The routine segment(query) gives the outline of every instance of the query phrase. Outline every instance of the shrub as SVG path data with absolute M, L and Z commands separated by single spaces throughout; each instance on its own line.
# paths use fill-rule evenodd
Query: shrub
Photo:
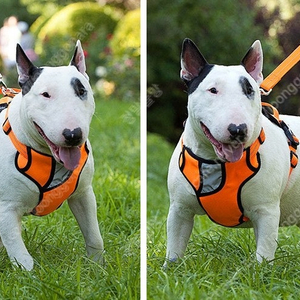
M 40 15 L 30 27 L 30 32 L 36 37 L 37 37 L 40 31 L 45 25 L 48 21 L 49 21 L 50 17 L 44 15 Z
M 98 4 L 89 2 L 79 2 L 68 5 L 52 16 L 39 32 L 36 47 L 36 51 L 40 58 L 42 64 L 53 66 L 68 64 L 76 43 L 77 38 L 82 41 L 86 56 L 88 72 L 91 80 L 95 79 L 95 70 L 97 65 L 101 64 L 101 57 L 98 55 L 108 47 L 108 41 L 107 36 L 113 33 L 118 17 L 116 12 L 110 7 L 106 6 L 100 7 Z
M 135 9 L 137 10 L 130 11 L 120 20 L 111 38 L 109 51 L 104 52 L 100 55 L 106 57 L 106 64 L 100 67 L 99 70 L 104 70 L 104 74 L 100 74 L 101 79 L 97 82 L 98 89 L 102 94 L 127 101 L 135 101 L 139 100 L 140 67 L 140 9 Z
M 116 28 L 113 36 L 111 40 L 111 46 L 113 54 L 116 56 L 122 57 L 124 55 L 140 56 L 140 26 L 139 28 L 140 21 L 140 9 L 136 9 L 127 13 L 119 22 Z

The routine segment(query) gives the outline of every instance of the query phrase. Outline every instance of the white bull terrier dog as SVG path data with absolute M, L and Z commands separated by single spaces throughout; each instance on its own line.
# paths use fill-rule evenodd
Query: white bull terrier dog
M 297 164 L 297 140 L 296 136 L 300 136 L 300 118 L 295 116 L 277 115 L 276 109 L 271 113 L 266 110 L 262 113 L 260 84 L 263 80 L 262 72 L 263 56 L 260 42 L 256 40 L 243 59 L 241 65 L 233 66 L 209 65 L 191 40 L 184 39 L 181 57 L 181 78 L 186 82 L 188 90 L 188 116 L 182 136 L 171 158 L 168 177 L 168 186 L 170 198 L 170 205 L 167 223 L 167 253 L 165 265 L 170 261 L 183 257 L 193 226 L 195 214 L 206 214 L 216 223 L 229 227 L 253 227 L 256 239 L 256 257 L 259 262 L 273 260 L 276 251 L 279 226 L 300 225 L 300 168 Z
M 2 242 L 12 262 L 28 270 L 32 269 L 34 264 L 33 259 L 27 250 L 21 236 L 21 219 L 23 215 L 30 214 L 42 216 L 47 214 L 58 208 L 64 200 L 68 199 L 69 207 L 77 220 L 84 237 L 88 255 L 96 261 L 102 261 L 103 243 L 98 224 L 95 197 L 92 187 L 92 180 L 94 169 L 91 145 L 88 140 L 89 127 L 94 110 L 94 97 L 87 76 L 83 51 L 79 40 L 76 45 L 75 52 L 69 66 L 39 68 L 34 66 L 24 53 L 22 49 L 18 44 L 16 58 L 19 81 L 22 91 L 13 98 L 7 108 L 0 113 L 1 122 L 3 129 L 0 134 L 0 160 L 1 164 L 0 181 L 0 234 Z

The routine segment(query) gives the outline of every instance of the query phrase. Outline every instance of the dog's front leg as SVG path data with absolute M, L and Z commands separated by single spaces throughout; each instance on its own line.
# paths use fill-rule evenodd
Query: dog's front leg
M 173 202 L 170 206 L 169 212 L 167 220 L 167 253 L 166 260 L 164 266 L 166 268 L 168 261 L 174 262 L 179 258 L 183 257 L 185 251 L 193 228 L 194 222 L 194 214 L 188 209 L 178 205 Z
M 262 262 L 265 258 L 268 262 L 274 259 L 275 253 L 277 246 L 278 233 L 279 227 L 280 211 L 279 207 L 273 207 L 273 209 L 263 210 L 257 210 L 256 216 L 252 219 L 255 234 L 257 247 L 256 248 L 256 257 L 258 262 Z
M 76 219 L 83 234 L 85 240 L 87 253 L 93 260 L 98 262 L 103 263 L 103 254 L 104 250 L 103 241 L 100 232 L 97 218 L 96 199 L 92 187 L 90 186 L 83 192 L 81 192 L 75 196 L 72 196 L 68 201 L 69 206 Z
M 33 259 L 26 248 L 21 235 L 21 217 L 16 214 L 18 213 L 11 211 L 0 211 L 0 233 L 2 242 L 7 252 L 9 257 L 13 264 L 19 265 L 29 271 L 32 270 L 34 264 Z

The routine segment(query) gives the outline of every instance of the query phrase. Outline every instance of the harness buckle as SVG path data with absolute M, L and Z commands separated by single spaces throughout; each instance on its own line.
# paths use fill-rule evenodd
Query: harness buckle
M 280 123 L 281 127 L 283 130 L 290 143 L 293 148 L 297 149 L 298 144 L 299 146 L 299 141 L 297 137 L 293 134 L 292 130 L 287 126 L 285 122 L 281 120 Z
M 271 89 L 268 91 L 267 91 L 260 87 L 259 89 L 261 93 L 261 95 L 266 96 L 268 96 L 272 91 L 272 89 Z

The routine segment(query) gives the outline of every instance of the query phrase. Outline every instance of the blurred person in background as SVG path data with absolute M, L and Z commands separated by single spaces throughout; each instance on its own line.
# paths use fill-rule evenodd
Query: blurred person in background
M 9 18 L 5 20 L 3 26 L 0 30 L 0 54 L 4 64 L 5 68 L 9 70 L 15 66 L 16 48 L 16 44 L 20 42 L 21 36 L 21 32 L 18 27 L 18 21 L 17 17 L 13 16 L 10 16 Z

